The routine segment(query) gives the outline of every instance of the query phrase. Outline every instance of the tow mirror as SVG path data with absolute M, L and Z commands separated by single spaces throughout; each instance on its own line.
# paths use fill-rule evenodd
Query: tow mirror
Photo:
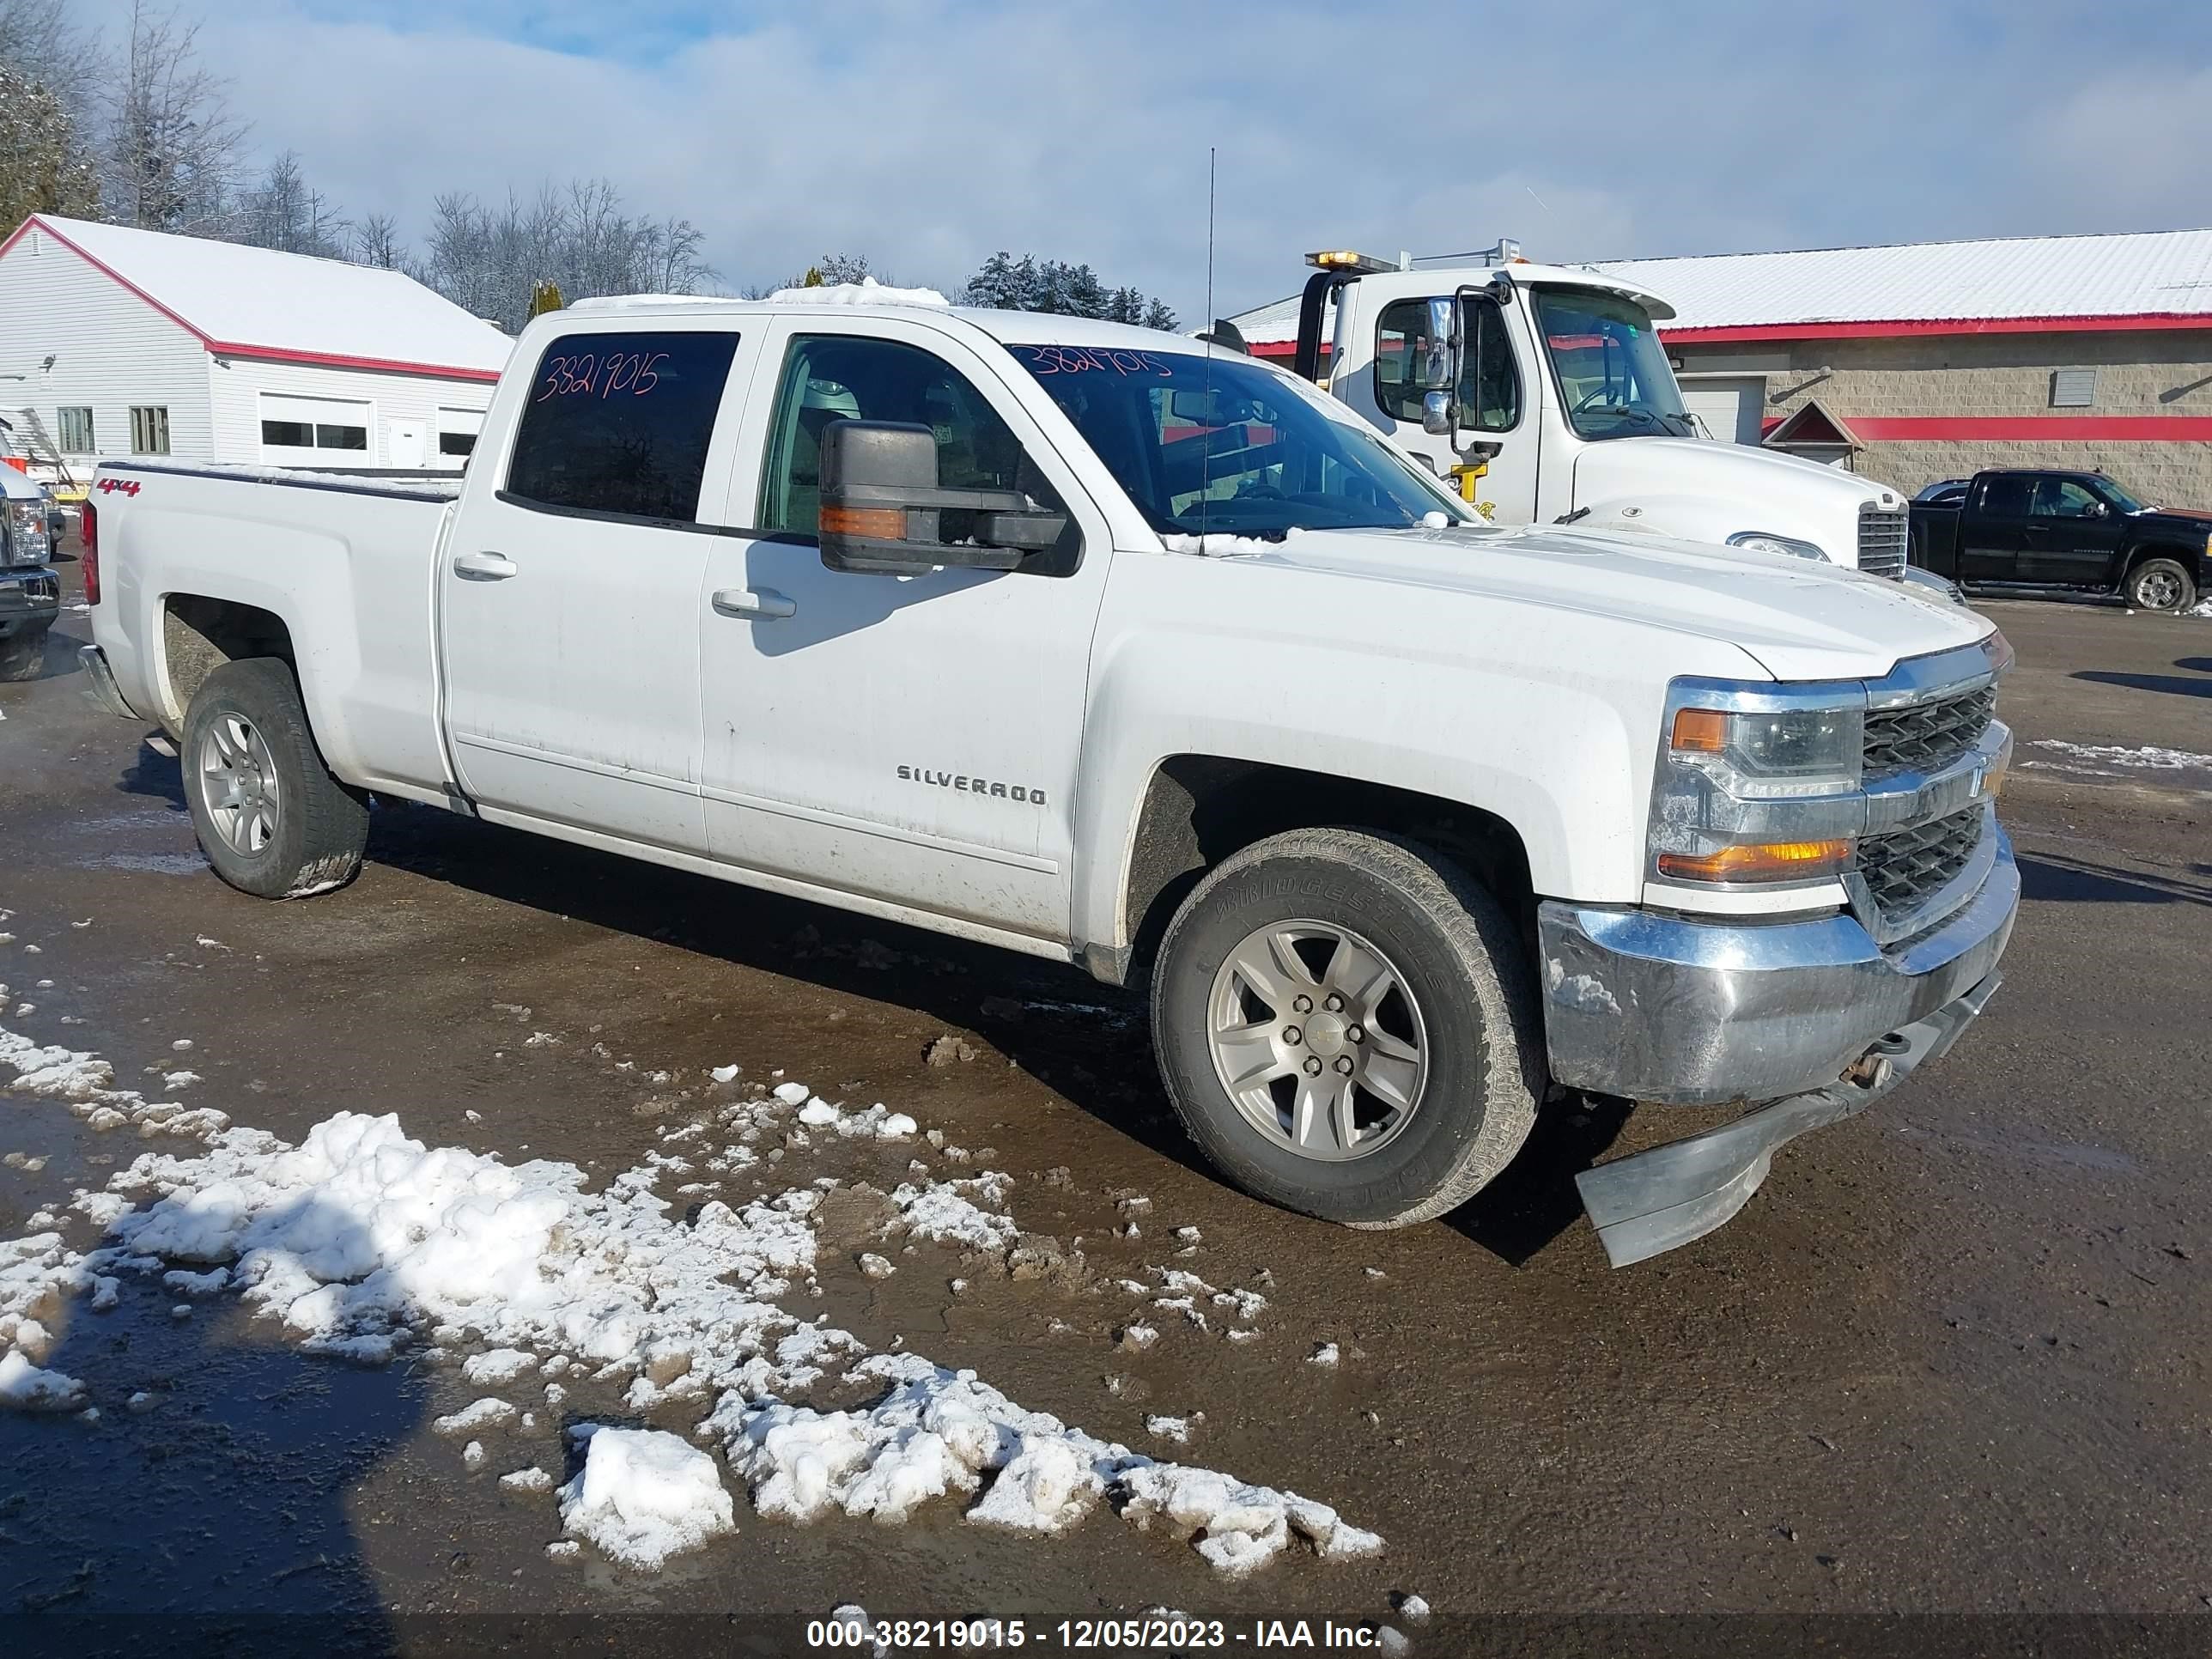
M 939 486 L 937 439 L 929 426 L 843 419 L 825 426 L 821 439 L 818 537 L 822 561 L 829 568 L 860 573 L 907 574 L 940 566 L 994 569 L 1015 569 L 1029 553 L 1054 547 L 1069 526 L 1066 514 L 1043 508 L 1018 491 L 947 489 Z

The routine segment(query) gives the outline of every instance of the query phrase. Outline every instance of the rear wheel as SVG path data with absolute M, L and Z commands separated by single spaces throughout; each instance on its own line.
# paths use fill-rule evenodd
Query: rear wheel
M 1409 1224 L 1443 1213 L 1478 1191 L 1510 1163 L 1531 1129 L 1541 1079 L 1534 993 L 1516 933 L 1494 900 L 1458 867 L 1424 848 L 1378 834 L 1329 829 L 1277 836 L 1232 855 L 1199 883 L 1165 933 L 1152 992 L 1154 1041 L 1169 1094 L 1191 1136 L 1227 1176 L 1250 1192 L 1291 1209 L 1363 1228 Z
M 42 670 L 50 623 L 40 623 L 0 640 L 0 682 L 24 682 L 37 678 Z
M 2177 560 L 2161 557 L 2147 560 L 2130 573 L 2126 586 L 2127 599 L 2135 608 L 2158 612 L 2177 612 L 2189 609 L 2196 601 L 2197 587 L 2187 569 Z
M 282 660 L 264 658 L 228 662 L 208 675 L 187 710 L 179 752 L 189 810 L 201 848 L 221 878 L 242 891 L 271 899 L 305 896 L 344 884 L 359 869 L 368 831 L 367 797 L 337 781 L 315 746 L 294 676 Z

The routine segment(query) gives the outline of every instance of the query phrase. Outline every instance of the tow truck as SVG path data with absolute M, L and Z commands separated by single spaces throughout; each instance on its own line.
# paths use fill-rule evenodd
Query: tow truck
M 1293 368 L 1448 479 L 1483 517 L 1504 525 L 1554 522 L 1767 550 L 1893 578 L 1905 577 L 1909 504 L 1894 489 L 1808 460 L 1698 435 L 1656 326 L 1676 314 L 1662 297 L 1601 270 L 1533 263 L 1508 239 L 1469 266 L 1420 268 L 1340 248 L 1309 254 Z

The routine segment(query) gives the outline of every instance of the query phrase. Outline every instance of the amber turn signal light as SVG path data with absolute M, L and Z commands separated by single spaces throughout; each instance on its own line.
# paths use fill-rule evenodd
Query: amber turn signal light
M 1674 717 L 1671 742 L 1674 751 L 1717 754 L 1724 752 L 1727 747 L 1729 715 L 1722 711 L 1700 708 L 1681 708 Z
M 1734 845 L 1703 855 L 1662 852 L 1656 862 L 1660 874 L 1675 878 L 1711 882 L 1752 882 L 1812 879 L 1834 872 L 1846 864 L 1854 846 L 1849 838 L 1812 841 Z
M 818 527 L 822 533 L 896 541 L 906 539 L 907 515 L 903 508 L 866 508 L 824 505 L 820 508 Z

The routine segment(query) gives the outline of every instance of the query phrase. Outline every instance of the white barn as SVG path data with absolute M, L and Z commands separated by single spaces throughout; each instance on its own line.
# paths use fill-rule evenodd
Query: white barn
M 458 469 L 472 447 L 511 338 L 399 271 L 37 214 L 0 244 L 0 414 L 17 428 L 16 448 L 42 434 L 81 483 L 96 459 L 161 454 L 191 462 L 340 468 Z

